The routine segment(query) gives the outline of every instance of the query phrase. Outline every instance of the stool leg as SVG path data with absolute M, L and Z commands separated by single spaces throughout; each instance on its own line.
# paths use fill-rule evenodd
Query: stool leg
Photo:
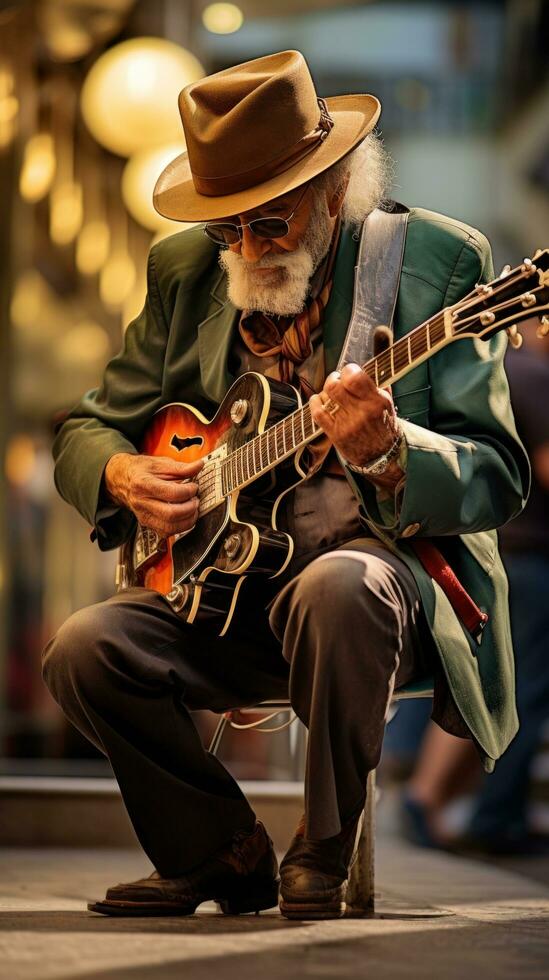
M 366 799 L 362 824 L 359 834 L 356 857 L 351 872 L 347 893 L 347 916 L 361 918 L 375 915 L 375 808 L 376 780 L 375 769 L 368 773 Z
M 209 751 L 212 755 L 216 756 L 219 749 L 222 738 L 229 720 L 227 716 L 223 714 L 219 720 L 209 746 Z

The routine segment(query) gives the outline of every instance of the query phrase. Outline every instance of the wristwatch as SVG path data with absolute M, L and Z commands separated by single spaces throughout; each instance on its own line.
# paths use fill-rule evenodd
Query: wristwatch
M 399 457 L 404 441 L 404 434 L 399 424 L 396 438 L 390 448 L 385 453 L 380 455 L 362 466 L 345 461 L 348 468 L 352 471 L 368 477 L 382 475 L 390 465 L 394 461 Z

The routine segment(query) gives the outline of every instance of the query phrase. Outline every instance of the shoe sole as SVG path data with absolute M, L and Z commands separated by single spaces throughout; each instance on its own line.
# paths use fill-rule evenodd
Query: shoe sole
M 226 894 L 205 896 L 194 904 L 179 905 L 173 902 L 159 902 L 149 903 L 111 900 L 88 903 L 87 910 L 105 915 L 122 917 L 131 916 L 135 917 L 166 916 L 188 916 L 194 914 L 198 906 L 203 902 L 212 900 L 219 905 L 223 914 L 232 915 L 257 913 L 277 906 L 279 898 L 279 881 L 250 876 L 248 880 L 234 882 Z
M 331 906 L 318 904 L 294 903 L 289 903 L 281 901 L 279 906 L 281 914 L 289 919 L 298 920 L 322 920 L 342 918 L 345 914 L 346 908 L 346 903 L 342 902 Z
M 177 916 L 185 916 L 192 915 L 196 910 L 197 906 L 178 906 L 173 903 L 155 904 L 120 902 L 96 902 L 87 904 L 87 910 L 109 916 L 127 917 Z

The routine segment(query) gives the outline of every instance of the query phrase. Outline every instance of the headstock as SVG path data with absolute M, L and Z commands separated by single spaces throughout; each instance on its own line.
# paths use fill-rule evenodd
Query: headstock
M 549 334 L 549 249 L 538 249 L 532 258 L 525 258 L 522 264 L 514 268 L 506 265 L 499 276 L 488 284 L 479 284 L 465 297 L 446 311 L 454 338 L 465 337 L 476 337 L 487 340 L 502 329 L 506 329 L 511 345 L 517 348 L 523 343 L 517 324 L 533 318 L 538 318 L 537 336 L 542 337 Z

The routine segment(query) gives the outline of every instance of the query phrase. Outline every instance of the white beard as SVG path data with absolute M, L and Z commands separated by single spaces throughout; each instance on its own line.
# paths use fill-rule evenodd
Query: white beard
M 229 299 L 237 309 L 263 312 L 271 315 L 292 316 L 304 310 L 312 276 L 327 252 L 330 245 L 333 229 L 333 222 L 329 213 L 324 193 L 314 190 L 314 200 L 308 225 L 297 249 L 291 252 L 276 254 L 268 253 L 255 263 L 248 263 L 242 256 L 227 249 L 220 252 L 219 261 L 222 269 L 227 273 Z M 259 268 L 276 268 L 279 272 L 268 282 L 264 282 L 250 270 Z

